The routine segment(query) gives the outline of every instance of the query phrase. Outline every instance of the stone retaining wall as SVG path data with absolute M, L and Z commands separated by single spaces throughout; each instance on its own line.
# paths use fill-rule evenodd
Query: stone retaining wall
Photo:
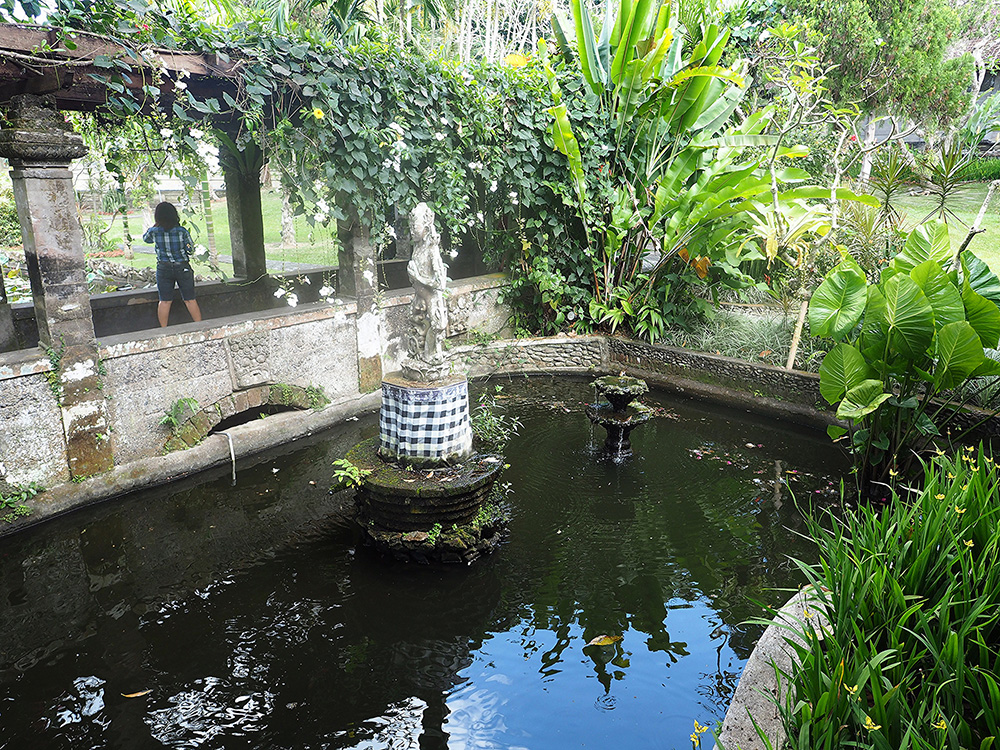
M 320 388 L 341 415 L 345 402 L 360 401 L 357 314 L 355 304 L 350 301 L 333 305 L 321 303 L 240 315 L 103 338 L 98 347 L 100 384 L 109 415 L 110 432 L 100 438 L 110 440 L 116 467 L 125 467 L 162 456 L 172 429 L 161 422 L 174 403 L 192 398 L 203 418 L 197 430 L 202 438 L 212 427 L 211 410 L 220 416 L 252 411 L 286 389 Z M 49 488 L 70 480 L 63 418 L 56 393 L 59 379 L 48 354 L 37 349 L 0 354 L 0 483 L 24 485 L 34 482 Z M 477 330 L 484 336 L 496 336 L 507 322 L 507 312 L 497 303 L 503 277 L 493 275 L 452 282 L 449 302 L 458 312 L 451 323 L 458 338 Z M 381 346 L 384 369 L 389 371 L 401 355 L 410 293 L 406 290 L 381 302 Z

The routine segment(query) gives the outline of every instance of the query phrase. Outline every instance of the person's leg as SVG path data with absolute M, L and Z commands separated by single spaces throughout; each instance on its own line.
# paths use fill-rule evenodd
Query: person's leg
M 194 272 L 188 263 L 178 269 L 177 282 L 181 292 L 182 298 L 192 318 L 196 322 L 200 322 L 202 319 L 200 308 L 195 298 L 195 293 Z
M 185 305 L 191 315 L 194 322 L 200 322 L 202 319 L 202 315 L 197 300 L 192 299 L 190 300 L 184 300 Z
M 167 327 L 170 309 L 173 296 L 174 284 L 174 280 L 169 265 L 158 263 L 156 270 L 156 278 L 159 302 L 157 309 L 157 316 L 160 327 Z

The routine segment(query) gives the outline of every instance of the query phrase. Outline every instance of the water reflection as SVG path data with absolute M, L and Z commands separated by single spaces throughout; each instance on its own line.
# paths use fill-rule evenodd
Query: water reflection
M 648 397 L 661 414 L 633 436 L 633 459 L 617 463 L 601 460 L 581 405 L 593 396 L 582 382 L 549 380 L 509 383 L 503 392 L 525 425 L 509 452 L 515 512 L 510 539 L 497 554 L 467 569 L 389 564 L 364 547 L 344 515 L 345 497 L 328 495 L 332 461 L 374 430 L 374 418 L 350 423 L 323 441 L 241 468 L 234 488 L 225 466 L 211 482 L 184 483 L 69 516 L 4 543 L 0 559 L 0 630 L 0 748 L 288 747 L 549 748 L 567 746 L 687 747 L 691 724 L 721 716 L 759 631 L 739 624 L 757 612 L 750 598 L 777 603 L 786 595 L 772 589 L 795 583 L 786 554 L 809 555 L 789 528 L 802 525 L 786 488 L 790 481 L 799 498 L 831 496 L 826 437 L 786 431 L 730 413 Z M 606 645 L 586 645 L 601 634 L 621 638 Z

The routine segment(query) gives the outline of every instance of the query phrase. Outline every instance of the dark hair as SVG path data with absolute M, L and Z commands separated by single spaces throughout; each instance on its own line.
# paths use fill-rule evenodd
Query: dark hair
M 179 226 L 180 222 L 179 216 L 176 208 L 172 203 L 166 202 L 161 202 L 155 207 L 154 214 L 155 225 L 167 230 Z

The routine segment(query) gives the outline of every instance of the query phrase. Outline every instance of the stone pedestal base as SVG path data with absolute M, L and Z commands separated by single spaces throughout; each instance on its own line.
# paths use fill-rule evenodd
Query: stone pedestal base
M 426 383 L 410 381 L 400 373 L 391 373 L 383 378 L 378 454 L 387 460 L 414 467 L 433 467 L 460 463 L 472 454 L 472 435 L 467 380 L 463 375 Z
M 367 537 L 378 549 L 397 558 L 425 562 L 468 562 L 493 549 L 500 540 L 507 518 L 497 480 L 504 467 L 503 456 L 491 454 L 474 454 L 460 466 L 434 469 L 411 469 L 384 461 L 375 451 L 376 439 L 372 438 L 357 445 L 347 453 L 347 460 L 367 473 L 358 490 L 357 497 L 361 521 Z

